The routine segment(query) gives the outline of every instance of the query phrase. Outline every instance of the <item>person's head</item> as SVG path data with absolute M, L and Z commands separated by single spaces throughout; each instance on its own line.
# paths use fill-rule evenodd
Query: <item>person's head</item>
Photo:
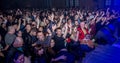
M 43 31 L 43 27 L 41 25 L 38 30 L 41 31 Z
M 68 24 L 69 24 L 73 21 L 71 19 L 68 19 Z
M 19 30 L 17 33 L 17 35 L 18 37 L 22 37 L 22 31 Z
M 1 24 L 2 28 L 6 28 L 6 25 L 7 24 L 3 23 Z
M 47 18 L 45 21 L 46 24 L 49 24 L 49 20 Z
M 31 29 L 31 25 L 29 24 L 27 24 L 25 29 L 30 31 Z
M 41 44 L 37 44 L 35 47 L 35 53 L 40 56 L 44 54 L 44 49 L 43 49 Z
M 69 19 L 69 16 L 67 14 L 66 19 Z
M 93 14 L 89 12 L 88 15 L 91 16 Z
M 17 23 L 14 23 L 13 26 L 15 29 L 16 31 L 18 27 Z
M 62 32 L 61 28 L 57 28 L 56 30 L 56 34 L 59 36 L 63 35 L 62 34 Z
M 14 57 L 14 63 L 24 63 L 25 58 L 24 60 L 24 54 L 20 52 L 17 52 Z
M 77 15 L 75 15 L 75 20 L 78 20 L 79 16 Z
M 79 25 L 79 24 L 77 20 L 75 22 L 76 27 L 77 26 Z
M 32 36 L 36 36 L 37 34 L 37 29 L 36 28 L 32 28 L 30 32 L 30 33 Z
M 36 27 L 37 25 L 37 23 L 36 22 L 32 22 L 32 27 Z
M 15 33 L 15 28 L 13 26 L 9 26 L 8 29 L 8 33 L 13 34 Z
M 51 15 L 49 15 L 48 18 L 49 21 L 51 19 Z
M 44 55 L 44 49 L 42 48 L 38 50 L 38 54 L 40 57 L 43 53 Z
M 11 15 L 9 15 L 7 16 L 10 21 L 13 21 L 13 16 Z
M 85 22 L 84 21 L 80 23 L 80 27 L 83 28 L 85 27 Z
M 44 36 L 43 32 L 38 32 L 37 34 L 37 38 L 40 40 L 44 40 L 45 37 Z
M 54 47 L 55 43 L 53 39 L 52 39 L 50 43 L 50 47 Z

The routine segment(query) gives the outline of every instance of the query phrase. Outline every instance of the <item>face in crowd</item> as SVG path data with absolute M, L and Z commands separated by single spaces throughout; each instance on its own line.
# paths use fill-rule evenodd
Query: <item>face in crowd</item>
M 40 55 L 40 56 L 44 53 L 44 49 L 43 48 L 39 50 L 38 51 L 38 55 Z
M 17 35 L 18 37 L 22 37 L 22 31 L 18 31 Z
M 81 22 L 80 25 L 81 28 L 84 28 L 85 26 L 85 22 Z
M 52 39 L 50 43 L 50 47 L 54 47 L 55 43 L 53 39 Z
M 44 36 L 43 32 L 38 32 L 37 34 L 37 38 L 40 40 L 44 40 L 45 37 Z
M 12 26 L 11 25 L 8 29 L 8 32 L 12 34 L 16 33 L 15 32 L 15 28 Z
M 57 29 L 56 32 L 57 35 L 60 36 L 62 35 L 62 30 L 61 29 Z
M 29 31 L 30 29 L 31 31 L 31 26 L 28 24 L 27 24 L 25 29 Z
M 14 59 L 14 63 L 24 63 L 24 55 L 22 54 L 20 55 L 19 55 L 17 59 Z

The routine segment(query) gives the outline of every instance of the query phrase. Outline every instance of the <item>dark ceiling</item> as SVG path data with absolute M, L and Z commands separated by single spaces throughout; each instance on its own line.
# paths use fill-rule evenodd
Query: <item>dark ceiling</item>
M 72 7 L 76 7 L 75 4 L 76 2 L 74 1 L 79 1 L 77 2 L 79 6 L 77 7 L 83 8 L 81 7 L 90 8 L 99 8 L 97 7 L 102 8 L 106 7 L 105 6 L 106 0 L 0 0 L 0 9 L 6 9 L 21 8 L 49 8 L 54 7 L 61 8 Z M 110 0 L 112 1 L 111 4 L 111 5 L 115 5 L 114 4 L 113 2 L 116 1 L 120 2 L 119 0 Z M 72 1 L 73 4 L 71 4 Z

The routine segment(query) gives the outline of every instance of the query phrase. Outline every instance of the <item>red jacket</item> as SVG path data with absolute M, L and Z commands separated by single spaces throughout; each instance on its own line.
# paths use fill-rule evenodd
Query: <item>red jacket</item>
M 80 27 L 77 28 L 77 29 L 79 32 L 79 40 L 81 40 L 85 38 L 85 34 L 84 33 Z M 88 32 L 88 29 L 86 29 L 86 34 L 90 34 Z

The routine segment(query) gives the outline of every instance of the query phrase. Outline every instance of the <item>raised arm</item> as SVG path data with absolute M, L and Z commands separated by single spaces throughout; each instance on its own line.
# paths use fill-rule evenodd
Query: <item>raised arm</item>
M 80 15 L 79 14 L 80 19 L 83 19 L 83 12 L 78 11 L 81 13 L 79 13 Z
M 40 20 L 38 16 L 37 16 L 36 20 L 37 24 L 37 28 L 39 28 L 40 22 Z
M 55 33 L 55 29 L 58 27 L 56 25 L 52 25 L 52 37 L 54 37 Z
M 60 21 L 58 23 L 57 28 L 60 27 L 61 24 L 64 17 L 64 15 L 61 15 L 60 17 Z
M 46 46 L 44 47 L 46 47 L 50 46 L 50 42 L 52 37 L 52 33 L 50 29 L 47 29 L 48 35 L 47 37 L 46 35 L 45 44 Z
M 25 27 L 26 23 L 26 20 L 24 18 L 23 20 L 23 24 Z
M 65 27 L 65 33 L 63 34 L 63 38 L 67 38 L 66 37 L 68 30 L 68 24 L 66 22 Z
M 99 16 L 99 13 L 96 13 L 95 17 L 93 18 L 90 24 L 93 24 L 98 16 Z
M 20 20 L 19 18 L 18 23 L 17 32 L 20 28 L 21 24 L 21 18 Z
M 78 41 L 79 35 L 79 31 L 77 31 L 77 35 L 75 39 L 75 41 Z
M 50 17 L 50 20 L 53 21 L 54 19 L 54 13 L 52 13 Z
M 68 26 L 70 30 L 69 33 L 70 34 L 72 34 L 72 24 L 71 22 Z
M 110 8 L 107 8 L 106 13 L 107 16 L 109 13 Z
M 100 21 L 103 17 L 105 15 L 104 11 L 99 19 L 97 19 L 96 23 Z
M 46 27 L 47 24 L 46 23 L 46 18 L 44 18 L 43 21 Z

